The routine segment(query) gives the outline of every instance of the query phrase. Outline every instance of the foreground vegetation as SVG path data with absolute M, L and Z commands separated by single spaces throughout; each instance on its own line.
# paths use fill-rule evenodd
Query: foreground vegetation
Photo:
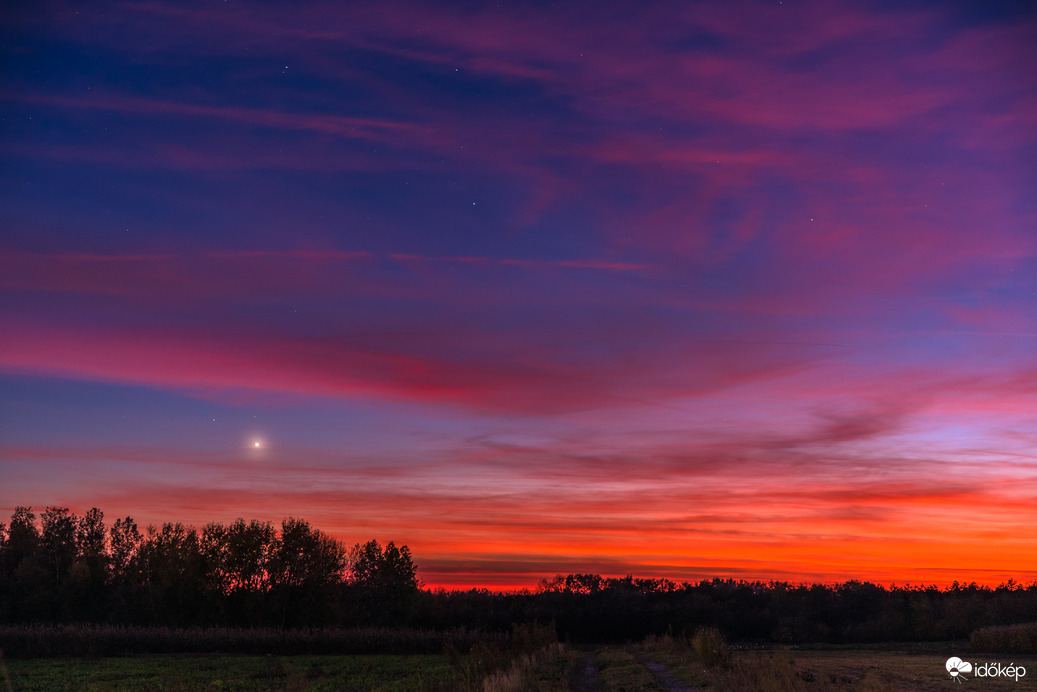
M 442 631 L 373 627 L 281 630 L 272 628 L 174 628 L 107 625 L 36 625 L 0 625 L 0 650 L 9 658 L 136 656 L 203 653 L 276 655 L 327 654 L 438 654 L 449 648 L 467 652 L 475 645 L 506 646 L 511 636 L 503 632 L 478 632 L 466 629 Z
M 722 649 L 718 658 L 698 650 L 693 640 L 663 636 L 637 644 L 598 646 L 567 646 L 553 642 L 527 652 L 492 649 L 460 656 L 456 652 L 436 655 L 216 656 L 166 656 L 7 660 L 10 688 L 21 691 L 86 690 L 152 690 L 271 691 L 336 690 L 374 692 L 612 692 L 694 690 L 713 692 L 821 692 L 827 690 L 853 690 L 857 692 L 940 691 L 954 684 L 944 665 L 953 646 L 942 644 L 895 648 L 891 647 L 796 649 L 785 647 L 762 649 Z M 1009 678 L 981 680 L 983 690 L 1033 689 L 1031 673 L 1037 674 L 1037 658 L 1011 659 L 1029 672 L 1019 683 Z
M 153 690 L 218 690 L 222 691 L 297 690 L 420 692 L 457 689 L 455 672 L 444 655 L 414 655 L 408 656 L 374 655 L 352 656 L 196 656 L 72 659 L 37 659 L 26 661 L 8 661 L 11 688 L 19 691 L 94 690 L 135 692 Z
M 757 650 L 737 650 L 729 652 L 721 663 L 709 668 L 694 657 L 666 648 L 647 646 L 641 657 L 664 665 L 674 678 L 684 685 L 713 692 L 822 692 L 826 690 L 852 690 L 856 692 L 935 692 L 955 684 L 944 665 L 952 653 L 960 653 L 951 646 L 943 643 L 921 647 L 898 648 L 892 647 L 796 649 L 785 647 Z M 985 679 L 981 681 L 983 690 L 1010 690 L 1033 689 L 1029 682 L 1018 683 L 1013 679 Z M 667 690 L 656 677 L 656 685 L 642 688 Z M 1037 660 L 1021 663 L 1032 669 Z
M 402 630 L 319 630 L 307 631 L 203 630 L 163 631 L 158 628 L 134 628 L 50 626 L 15 626 L 0 628 L 0 640 L 11 652 L 29 656 L 0 658 L 8 689 L 185 690 L 482 690 L 486 680 L 509 680 L 511 667 L 539 665 L 548 652 L 561 653 L 553 625 L 515 625 L 509 633 L 485 634 L 465 630 L 443 633 Z M 385 654 L 369 652 L 410 649 L 436 649 L 436 653 Z M 181 653 L 213 648 L 220 653 Z M 231 651 L 250 651 L 254 654 L 227 655 Z M 347 649 L 369 653 L 343 655 Z M 89 657 L 77 648 L 88 647 Z

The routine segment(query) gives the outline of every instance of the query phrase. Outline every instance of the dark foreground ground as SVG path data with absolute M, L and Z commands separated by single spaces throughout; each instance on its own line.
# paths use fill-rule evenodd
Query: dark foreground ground
M 442 655 L 254 656 L 188 655 L 77 659 L 7 660 L 3 670 L 3 689 L 18 692 L 76 690 L 174 691 L 197 690 L 227 691 L 312 690 L 372 692 L 436 692 L 456 690 L 566 692 L 700 691 L 793 692 L 819 690 L 899 691 L 976 690 L 1037 690 L 1037 657 L 971 654 L 960 656 L 974 665 L 974 672 L 953 677 L 945 670 L 946 660 L 955 653 L 952 645 L 932 644 L 902 648 L 877 646 L 866 649 L 788 649 L 728 650 L 719 661 L 707 667 L 695 652 L 662 638 L 640 644 L 600 647 L 551 646 L 485 676 L 474 658 Z M 1000 664 L 1002 673 L 1011 664 L 1027 673 L 1019 678 L 976 675 L 976 666 L 988 662 Z

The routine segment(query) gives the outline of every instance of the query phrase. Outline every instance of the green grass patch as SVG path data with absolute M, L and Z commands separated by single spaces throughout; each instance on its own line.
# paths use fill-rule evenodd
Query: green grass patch
M 455 689 L 454 672 L 445 656 L 434 655 L 214 656 L 153 656 L 120 658 L 7 660 L 6 664 L 13 688 L 19 692 L 59 692 L 65 690 L 108 692 L 142 692 L 203 690 L 215 692 L 276 691 L 437 692 Z
M 653 674 L 636 657 L 632 647 L 609 647 L 599 651 L 596 658 L 599 669 L 600 678 L 606 692 L 656 692 L 662 689 L 657 683 Z
M 535 668 L 537 688 L 540 692 L 564 692 L 570 689 L 569 682 L 572 676 L 572 669 L 579 659 L 571 652 L 563 648 L 559 647 L 544 653 Z

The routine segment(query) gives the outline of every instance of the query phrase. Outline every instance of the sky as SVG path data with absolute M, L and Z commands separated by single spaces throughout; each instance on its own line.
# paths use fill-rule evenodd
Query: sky
M 1037 85 L 1037 14 L 1028 3 L 933 2 L 266 2 L 169 0 L 56 2 L 4 9 L 0 38 L 0 518 L 19 505 L 61 506 L 154 524 L 301 517 L 350 545 L 372 539 L 408 545 L 429 588 L 533 588 L 543 577 L 576 572 L 619 576 L 938 584 L 1037 580 Z

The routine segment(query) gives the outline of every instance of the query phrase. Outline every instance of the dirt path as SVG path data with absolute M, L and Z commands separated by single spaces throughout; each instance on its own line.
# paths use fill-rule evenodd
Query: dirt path
M 574 692 L 602 692 L 603 688 L 599 673 L 598 667 L 594 653 L 588 653 L 583 665 L 577 668 L 572 681 L 572 688 Z
M 668 692 L 701 692 L 698 688 L 692 687 L 685 684 L 676 679 L 670 671 L 663 665 L 659 663 L 643 657 L 639 657 L 640 662 L 644 665 L 652 672 L 660 686 Z

